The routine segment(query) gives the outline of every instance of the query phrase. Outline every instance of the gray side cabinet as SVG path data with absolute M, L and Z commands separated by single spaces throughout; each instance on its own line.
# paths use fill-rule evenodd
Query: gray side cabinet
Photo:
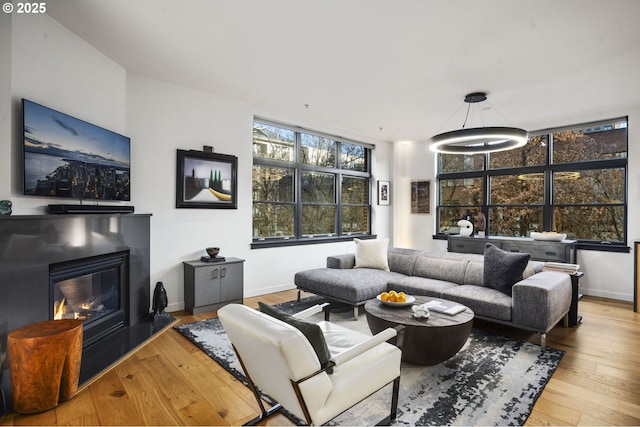
M 227 303 L 243 303 L 243 266 L 244 260 L 238 258 L 226 257 L 225 261 L 210 263 L 197 260 L 183 262 L 184 270 L 184 287 L 185 309 L 192 314 L 198 314 L 217 310 Z

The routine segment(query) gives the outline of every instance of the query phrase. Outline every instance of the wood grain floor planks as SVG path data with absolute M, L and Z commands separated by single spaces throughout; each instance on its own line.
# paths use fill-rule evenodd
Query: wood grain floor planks
M 0 421 L 0 425 L 239 425 L 258 415 L 258 406 L 248 388 L 241 383 L 175 330 L 169 329 L 142 347 L 84 388 L 72 399 L 51 410 L 39 414 L 27 415 L 9 414 Z M 548 335 L 548 345 L 565 350 L 566 354 L 535 406 L 525 425 L 640 425 L 640 314 L 634 312 L 630 303 L 585 296 L 580 302 L 579 309 L 584 321 L 575 328 L 556 327 Z M 481 328 L 515 338 L 539 342 L 536 335 L 508 327 L 479 322 Z M 256 308 L 258 300 L 273 304 L 296 298 L 296 291 L 285 291 L 244 300 L 246 304 Z M 193 316 L 182 312 L 173 314 L 183 323 L 205 319 L 215 314 L 209 313 Z M 260 425 L 293 425 L 285 416 L 279 415 L 264 421 Z

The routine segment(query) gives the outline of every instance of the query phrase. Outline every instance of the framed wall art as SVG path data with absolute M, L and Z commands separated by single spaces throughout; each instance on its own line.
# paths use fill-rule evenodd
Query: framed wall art
M 237 209 L 237 157 L 229 155 L 210 152 L 197 151 L 177 150 L 176 208 L 233 209 Z
M 411 181 L 411 213 L 423 213 L 430 214 L 430 180 L 424 181 Z
M 390 205 L 390 183 L 391 182 L 387 181 L 377 180 L 378 205 Z

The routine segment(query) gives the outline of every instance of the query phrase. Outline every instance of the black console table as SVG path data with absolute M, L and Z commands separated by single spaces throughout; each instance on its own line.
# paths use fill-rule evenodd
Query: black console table
M 566 263 L 576 263 L 577 256 L 576 251 L 577 242 L 574 240 L 552 241 L 535 240 L 531 238 L 517 237 L 478 237 L 448 236 L 448 252 L 472 253 L 483 254 L 486 243 L 490 243 L 504 250 L 514 252 L 523 252 L 530 253 L 532 260 L 547 262 L 546 261 Z

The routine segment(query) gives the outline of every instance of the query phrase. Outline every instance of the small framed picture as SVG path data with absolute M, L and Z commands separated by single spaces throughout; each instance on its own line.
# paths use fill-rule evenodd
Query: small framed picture
M 177 150 L 176 208 L 237 209 L 237 157 L 229 155 L 208 152 Z
M 378 180 L 377 183 L 378 205 L 390 205 L 390 182 L 386 181 Z
M 415 213 L 422 214 L 420 213 L 430 214 L 430 180 L 424 181 L 411 181 L 411 213 Z

